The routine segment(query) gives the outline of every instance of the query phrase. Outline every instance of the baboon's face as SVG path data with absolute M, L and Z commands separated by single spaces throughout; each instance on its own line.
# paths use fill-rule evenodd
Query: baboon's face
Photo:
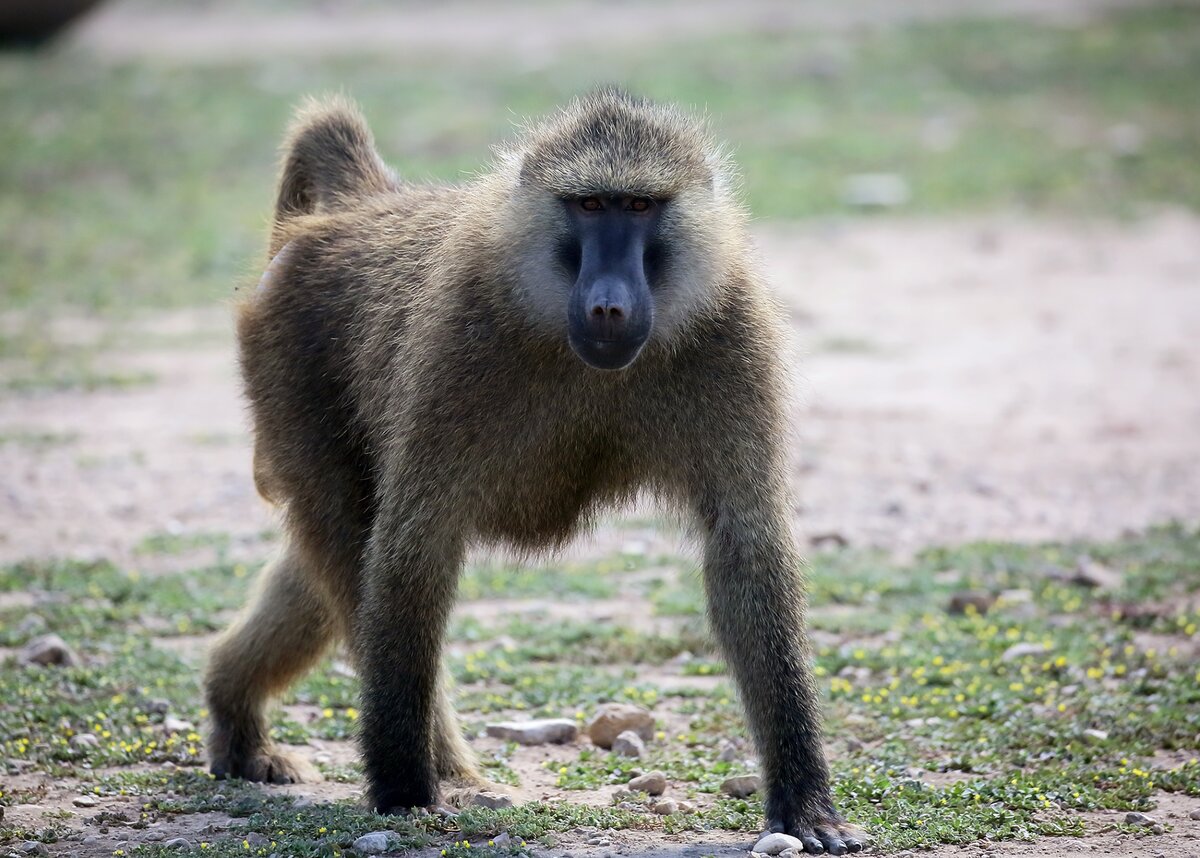
M 568 337 L 571 348 L 586 364 L 597 369 L 618 370 L 629 366 L 637 357 L 650 335 L 655 318 L 650 285 L 660 253 L 655 233 L 665 203 L 641 196 L 599 194 L 561 200 L 571 228 L 561 238 L 557 251 L 561 263 L 573 280 L 566 303 Z

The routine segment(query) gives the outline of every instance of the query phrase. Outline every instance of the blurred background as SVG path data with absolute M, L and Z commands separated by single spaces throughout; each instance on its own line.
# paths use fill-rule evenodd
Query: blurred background
M 308 93 L 345 92 L 361 102 L 385 159 L 406 178 L 453 181 L 469 177 L 520 121 L 604 82 L 705 113 L 741 168 L 756 241 L 795 329 L 797 531 L 814 560 L 817 657 L 833 676 L 832 696 L 868 719 L 896 718 L 886 702 L 860 693 L 882 675 L 914 680 L 904 646 L 860 676 L 859 652 L 875 653 L 956 590 L 1033 592 L 1041 610 L 1014 620 L 1015 640 L 1039 640 L 1048 615 L 1118 604 L 1050 600 L 1021 574 L 1064 564 L 1090 588 L 1104 577 L 1080 555 L 1153 570 L 1149 593 L 1184 612 L 1170 644 L 1137 643 L 1137 653 L 1195 645 L 1200 467 L 1200 3 L 1141 0 L 802 0 L 432 3 L 367 0 L 105 0 L 57 31 L 51 18 L 72 3 L 1 1 L 0 8 L 0 565 L 0 646 L 23 647 L 42 630 L 78 629 L 84 661 L 141 628 L 183 663 L 131 661 L 95 686 L 132 701 L 138 675 L 160 668 L 175 712 L 199 720 L 193 673 L 209 637 L 241 602 L 247 577 L 277 546 L 276 522 L 252 490 L 248 426 L 239 392 L 229 310 L 234 292 L 261 272 L 280 139 L 293 106 Z M 530 710 L 553 714 L 614 698 L 644 703 L 692 678 L 723 714 L 730 701 L 710 646 L 689 631 L 702 609 L 676 529 L 642 511 L 604 521 L 593 538 L 537 574 L 490 560 L 468 572 L 456 644 L 540 641 L 540 656 L 657 664 L 648 685 L 596 685 L 582 673 L 521 699 L 513 673 L 460 658 L 453 669 L 461 684 L 488 681 Z M 288 741 L 331 742 L 322 765 L 356 789 L 349 744 L 354 682 L 305 686 L 288 699 Z M 593 788 L 625 773 L 592 760 L 559 776 L 503 754 L 528 791 Z M 1197 716 L 1164 707 L 1160 727 L 1113 754 L 1196 745 Z M 883 842 L 898 846 L 964 842 L 993 825 L 957 810 L 963 829 L 892 828 Z M 953 753 L 909 723 L 905 747 L 884 756 L 897 772 Z M 55 748 L 53 717 L 0 709 L 0 735 L 43 740 Z M 715 790 L 719 741 L 743 736 L 732 715 L 715 726 L 694 788 Z M 1100 641 L 1083 617 L 1062 650 L 1134 646 L 1132 626 Z M 962 546 L 1050 543 L 1076 546 L 1051 555 L 957 553 Z M 991 731 L 993 775 L 1037 740 Z M 1017 712 L 1042 700 L 996 674 L 997 695 Z M 146 726 L 114 702 L 108 729 L 132 742 Z M 657 711 L 667 730 L 688 730 L 699 702 Z M 64 612 L 62 593 L 99 598 L 102 617 Z M 932 632 L 909 642 L 913 652 L 962 654 Z M 468 723 L 508 707 L 484 695 L 467 701 Z M 550 617 L 578 635 L 548 642 L 530 634 Z M 124 751 L 79 751 L 90 764 L 122 764 Z M 923 716 L 958 717 L 920 697 Z M 1090 716 L 1099 729 L 1119 715 L 1101 707 Z M 1051 765 L 1063 731 L 1044 735 Z M 30 688 L 28 675 L 12 673 L 12 694 Z M 729 825 L 751 831 L 754 808 Z M 1152 533 L 1133 548 L 1099 548 Z M 163 759 L 195 763 L 179 746 Z M 175 589 L 144 589 L 155 574 Z

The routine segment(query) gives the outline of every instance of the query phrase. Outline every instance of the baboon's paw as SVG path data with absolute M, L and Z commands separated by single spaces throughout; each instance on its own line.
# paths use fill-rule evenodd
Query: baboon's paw
M 210 769 L 217 778 L 233 777 L 258 782 L 275 784 L 316 783 L 322 780 L 321 774 L 309 763 L 296 755 L 274 748 L 269 748 L 247 753 L 243 755 L 232 755 L 219 759 L 214 759 Z

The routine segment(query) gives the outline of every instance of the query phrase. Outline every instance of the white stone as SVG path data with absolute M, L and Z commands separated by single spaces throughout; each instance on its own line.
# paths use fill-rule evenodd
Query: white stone
M 372 832 L 362 835 L 353 842 L 353 848 L 357 851 L 366 854 L 379 854 L 388 851 L 389 845 L 389 832 Z
M 630 780 L 627 786 L 631 790 L 644 792 L 652 796 L 662 795 L 666 791 L 667 781 L 664 773 L 660 771 L 652 771 Z
M 500 722 L 486 725 L 486 732 L 489 736 L 526 745 L 561 744 L 573 742 L 578 734 L 578 727 L 574 721 L 567 719 L 537 719 L 523 722 Z
M 758 775 L 746 775 L 729 778 L 725 780 L 720 787 L 721 792 L 736 798 L 745 798 L 760 790 L 761 780 Z
M 788 849 L 795 849 L 803 852 L 803 844 L 798 838 L 782 833 L 770 833 L 761 838 L 753 848 L 753 851 L 769 855 L 778 855 Z
M 514 803 L 511 797 L 502 793 L 488 792 L 481 792 L 476 794 L 472 797 L 470 802 L 472 806 L 481 807 L 494 810 L 512 807 Z
M 626 730 L 619 734 L 613 742 L 611 750 L 618 755 L 633 758 L 641 757 L 645 751 L 645 744 L 642 738 L 635 732 L 631 730 Z

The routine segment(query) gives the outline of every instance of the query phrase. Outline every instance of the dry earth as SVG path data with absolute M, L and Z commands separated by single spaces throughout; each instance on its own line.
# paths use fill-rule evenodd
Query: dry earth
M 1200 221 L 1185 214 L 1164 214 L 1135 224 L 1085 224 L 1009 219 L 914 223 L 882 222 L 762 230 L 760 242 L 771 278 L 796 323 L 798 527 L 806 538 L 835 534 L 850 543 L 894 549 L 984 538 L 1027 540 L 1114 536 L 1155 522 L 1200 519 Z M 0 562 L 58 554 L 126 559 L 147 533 L 220 531 L 252 541 L 273 523 L 250 483 L 250 449 L 226 307 L 139 319 L 117 337 L 124 342 L 167 342 L 165 347 L 99 353 L 94 370 L 153 374 L 155 382 L 130 388 L 6 395 L 0 401 L 0 438 L 50 436 L 62 443 L 0 445 Z M 78 320 L 59 320 L 54 335 L 84 343 L 106 329 Z

